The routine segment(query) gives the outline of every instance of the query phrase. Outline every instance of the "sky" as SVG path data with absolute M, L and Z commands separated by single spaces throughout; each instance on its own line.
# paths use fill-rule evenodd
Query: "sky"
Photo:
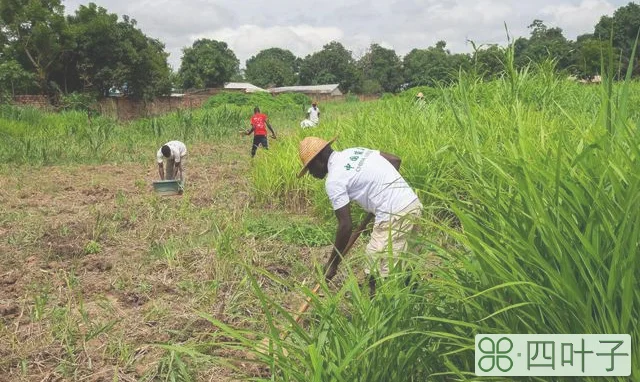
M 263 49 L 274 47 L 287 48 L 300 58 L 320 50 L 322 46 L 334 40 L 341 42 L 357 58 L 363 55 L 372 42 L 394 49 L 401 57 L 414 48 L 426 48 L 441 40 L 445 41 L 449 50 L 454 53 L 472 51 L 471 40 L 477 45 L 495 43 L 504 45 L 507 40 L 506 24 L 511 37 L 529 36 L 527 27 L 535 19 L 543 20 L 547 26 L 562 28 L 566 37 L 572 39 L 581 34 L 593 32 L 593 28 L 602 15 L 612 15 L 615 9 L 628 4 L 629 0 L 367 0 L 325 0 L 321 2 L 298 0 L 92 0 L 98 5 L 120 16 L 127 15 L 138 22 L 138 26 L 147 36 L 158 39 L 165 44 L 169 63 L 176 71 L 179 67 L 183 48 L 191 46 L 196 39 L 207 38 L 226 42 L 240 60 L 240 66 L 244 67 L 246 60 Z M 66 14 L 73 14 L 78 7 L 89 2 L 84 0 L 63 0 Z

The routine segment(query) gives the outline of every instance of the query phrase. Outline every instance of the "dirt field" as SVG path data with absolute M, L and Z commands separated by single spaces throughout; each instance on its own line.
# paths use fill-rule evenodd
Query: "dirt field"
M 252 203 L 246 174 L 252 164 L 245 146 L 191 146 L 187 172 L 187 192 L 181 197 L 156 197 L 150 183 L 158 177 L 152 154 L 149 163 L 67 167 L 5 168 L 0 174 L 0 381 L 111 381 L 164 380 L 166 376 L 179 378 L 179 357 L 153 344 L 177 344 L 205 342 L 215 327 L 197 313 L 203 312 L 236 326 L 251 325 L 261 311 L 246 280 L 243 262 L 292 279 L 304 274 L 303 267 L 326 255 L 326 248 L 283 243 L 273 236 L 263 237 L 252 233 L 249 227 L 259 225 L 265 214 L 276 221 L 282 217 L 278 211 L 263 211 Z M 190 364 L 189 369 L 200 381 L 226 381 L 234 379 L 233 369 L 207 364 Z M 289 302 L 293 310 L 300 300 L 261 279 L 265 290 Z

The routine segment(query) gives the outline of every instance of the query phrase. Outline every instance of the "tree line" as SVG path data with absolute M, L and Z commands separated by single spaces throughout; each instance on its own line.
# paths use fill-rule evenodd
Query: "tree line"
M 61 0 L 1 0 L 0 5 L 0 96 L 38 93 L 47 95 L 54 101 L 62 95 L 80 93 L 103 97 L 114 91 L 136 98 L 150 98 L 168 94 L 175 88 L 184 89 L 218 87 L 229 81 L 247 81 L 261 87 L 339 83 L 342 91 L 367 94 L 392 93 L 408 87 L 445 85 L 456 80 L 459 70 L 472 71 L 489 80 L 501 75 L 504 69 L 504 48 L 496 44 L 477 46 L 471 42 L 474 49 L 471 53 L 450 53 L 444 40 L 431 47 L 414 49 L 402 57 L 393 50 L 373 43 L 361 57 L 356 57 L 339 42 L 334 41 L 324 45 L 322 49 L 303 58 L 297 57 L 289 50 L 275 47 L 260 51 L 246 61 L 245 70 L 241 71 L 239 59 L 224 41 L 201 39 L 184 48 L 180 68 L 175 72 L 169 67 L 164 43 L 145 35 L 137 26 L 136 21 L 125 15 L 120 17 L 93 3 L 80 6 L 73 15 L 65 16 Z M 591 33 L 580 35 L 573 41 L 566 38 L 561 28 L 546 26 L 542 20 L 534 20 L 528 27 L 530 34 L 512 41 L 514 65 L 519 68 L 553 62 L 557 70 L 581 78 L 590 78 L 601 73 L 601 62 L 612 62 L 617 72 L 624 73 L 631 62 L 633 75 L 640 75 L 640 67 L 632 56 L 640 25 L 640 6 L 634 2 L 617 9 L 612 16 L 602 16 Z

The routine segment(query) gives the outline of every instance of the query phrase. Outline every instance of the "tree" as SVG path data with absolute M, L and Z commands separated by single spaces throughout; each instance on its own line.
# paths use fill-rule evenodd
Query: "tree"
M 245 76 L 248 81 L 260 87 L 264 87 L 277 86 L 275 87 L 294 85 L 297 81 L 297 75 L 299 64 L 298 60 L 291 51 L 279 48 L 270 48 L 261 51 L 256 55 L 246 61 L 246 67 Z
M 63 85 L 65 91 L 91 91 L 103 96 L 108 95 L 110 89 L 114 88 L 134 98 L 152 98 L 158 95 L 169 94 L 171 87 L 170 71 L 167 61 L 168 54 L 164 50 L 164 45 L 157 40 L 147 37 L 137 26 L 136 21 L 125 15 L 120 22 L 117 15 L 108 13 L 107 10 L 90 2 L 87 6 L 80 6 L 73 15 L 68 17 L 69 29 L 75 43 L 73 51 L 65 56 L 64 67 L 57 75 L 58 82 Z
M 577 76 L 585 79 L 592 78 L 596 75 L 601 74 L 603 61 L 609 63 L 609 54 L 613 53 L 614 57 L 613 61 L 615 66 L 614 71 L 618 70 L 619 63 L 617 59 L 621 52 L 616 49 L 612 52 L 610 48 L 609 41 L 603 41 L 590 34 L 586 34 L 577 37 L 575 44 L 575 48 L 572 57 L 573 68 L 572 72 Z
M 61 64 L 63 53 L 72 47 L 72 42 L 70 38 L 64 16 L 64 8 L 59 0 L 2 0 L 0 4 L 0 23 L 3 31 L 5 43 L 9 45 L 14 57 L 23 67 L 31 70 L 36 74 L 38 85 L 42 93 L 52 95 L 56 86 L 50 82 L 51 73 L 58 69 Z
M 234 53 L 227 45 L 226 43 L 208 39 L 199 39 L 193 43 L 192 47 L 183 49 L 183 55 L 181 65 L 179 72 L 183 80 L 183 88 L 221 87 L 230 80 L 239 70 L 239 62 Z
M 381 90 L 387 92 L 397 92 L 403 81 L 402 68 L 402 64 L 400 59 L 397 55 L 394 50 L 384 48 L 377 44 L 372 44 L 368 52 L 358 61 L 357 65 L 362 75 L 362 79 L 368 83 L 367 90 L 363 85 L 362 90 L 367 94 L 377 87 L 371 85 L 373 82 L 377 83 Z
M 457 54 L 452 56 L 449 51 L 445 49 L 446 45 L 445 41 L 439 41 L 434 47 L 430 47 L 426 49 L 413 49 L 403 58 L 404 76 L 405 82 L 412 87 L 421 85 L 436 86 L 453 82 L 460 68 L 469 68 L 469 59 L 467 55 Z
M 505 54 L 504 49 L 495 44 L 492 44 L 485 47 L 474 47 L 474 52 L 472 57 L 473 67 L 476 73 L 486 79 L 493 79 L 497 78 L 504 73 L 505 65 L 504 67 Z
M 629 3 L 628 5 L 618 8 L 614 13 L 612 17 L 608 16 L 603 16 L 596 25 L 594 29 L 594 37 L 606 42 L 612 41 L 614 48 L 618 49 L 621 54 L 620 59 L 622 66 L 620 69 L 623 74 L 631 58 L 631 54 L 640 28 L 640 5 L 633 3 Z M 635 75 L 640 74 L 640 63 L 637 61 L 640 56 L 640 52 L 636 48 L 635 66 L 633 72 Z
M 354 60 L 351 53 L 339 42 L 334 41 L 325 45 L 321 51 L 312 54 L 305 57 L 300 66 L 300 76 L 299 80 L 301 85 L 309 85 L 339 83 L 340 89 L 344 92 L 353 91 L 357 88 L 359 81 L 358 75 Z
M 622 53 L 628 56 L 630 55 L 640 27 L 640 5 L 630 2 L 628 5 L 618 8 L 614 13 L 612 17 L 608 16 L 603 16 L 595 26 L 594 31 L 594 36 L 606 41 L 611 37 L 613 31 L 613 45 L 622 50 Z
M 570 67 L 571 63 L 571 57 L 573 48 L 572 43 L 565 38 L 560 27 L 548 28 L 542 20 L 535 19 L 528 27 L 531 31 L 529 40 L 522 38 L 516 40 L 514 53 L 517 67 L 523 67 L 531 63 L 541 63 L 548 59 L 554 59 L 557 63 L 558 69 L 566 69 Z
M 27 91 L 33 88 L 37 82 L 34 74 L 27 71 L 15 60 L 11 60 L 7 61 L 0 61 L 0 97 L 7 96 L 14 97 L 17 91 Z

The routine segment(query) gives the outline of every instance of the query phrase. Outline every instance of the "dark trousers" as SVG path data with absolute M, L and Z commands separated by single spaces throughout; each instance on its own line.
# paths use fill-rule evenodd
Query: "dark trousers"
M 268 149 L 268 144 L 267 137 L 263 135 L 255 135 L 253 139 L 253 143 L 251 152 L 251 156 L 254 157 L 256 153 L 258 146 L 262 145 L 265 149 Z

